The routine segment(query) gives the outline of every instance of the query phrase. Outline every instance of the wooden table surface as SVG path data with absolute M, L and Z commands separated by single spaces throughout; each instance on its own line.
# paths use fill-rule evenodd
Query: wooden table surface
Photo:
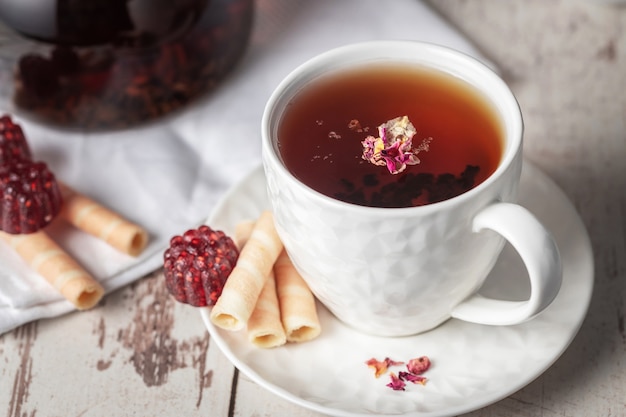
M 460 28 L 499 67 L 518 98 L 526 120 L 526 156 L 550 175 L 572 200 L 590 233 L 595 259 L 595 287 L 588 315 L 572 345 L 546 372 L 529 385 L 504 400 L 468 415 L 477 417 L 626 416 L 626 8 L 600 6 L 585 0 L 432 0 L 433 7 Z M 166 292 L 160 270 L 107 296 L 99 307 L 87 312 L 73 313 L 58 318 L 30 323 L 0 336 L 0 414 L 9 417 L 74 416 L 89 417 L 106 416 L 291 416 L 304 417 L 318 415 L 292 404 L 263 389 L 234 369 L 210 338 L 196 309 L 176 303 Z

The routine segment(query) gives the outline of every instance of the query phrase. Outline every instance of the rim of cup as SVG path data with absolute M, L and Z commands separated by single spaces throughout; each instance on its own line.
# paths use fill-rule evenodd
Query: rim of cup
M 291 183 L 300 186 L 310 197 L 326 204 L 353 210 L 363 210 L 372 215 L 389 215 L 390 210 L 396 212 L 417 210 L 423 213 L 440 210 L 446 207 L 460 204 L 489 187 L 505 172 L 518 153 L 522 151 L 523 129 L 523 120 L 519 103 L 509 87 L 496 72 L 484 63 L 465 53 L 446 46 L 421 41 L 401 40 L 381 40 L 355 43 L 338 47 L 319 54 L 296 67 L 275 88 L 267 102 L 262 119 L 263 159 L 267 158 Z M 439 202 L 418 206 L 394 208 L 363 206 L 338 200 L 317 191 L 299 180 L 287 169 L 282 160 L 275 139 L 282 111 L 300 89 L 318 77 L 341 70 L 374 64 L 388 64 L 386 63 L 418 65 L 446 73 L 462 80 L 476 88 L 491 104 L 501 125 L 503 138 L 503 153 L 497 168 L 486 180 L 469 190 L 457 196 Z M 488 85 L 489 91 L 484 91 Z

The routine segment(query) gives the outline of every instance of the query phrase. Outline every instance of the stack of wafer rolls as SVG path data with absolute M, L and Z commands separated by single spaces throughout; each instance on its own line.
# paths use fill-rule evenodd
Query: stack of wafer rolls
M 212 321 L 216 326 L 229 330 L 238 330 L 247 325 L 248 339 L 257 346 L 265 348 L 277 347 L 289 342 L 302 342 L 314 339 L 321 331 L 314 298 L 308 287 L 293 265 L 282 245 L 274 228 L 273 217 L 270 212 L 266 210 L 256 222 L 245 221 L 237 225 L 235 232 L 235 241 L 240 249 L 240 254 L 237 264 L 226 282 L 224 289 L 210 315 Z M 257 257 L 262 251 L 267 256 L 262 262 Z M 252 297 L 258 290 L 258 296 Z M 236 272 L 240 266 L 242 271 Z M 265 246 L 264 251 L 259 248 Z
M 78 309 L 83 310 L 91 308 L 99 302 L 104 293 L 103 287 L 70 256 L 51 239 L 43 230 L 33 233 L 16 235 L 0 232 L 0 237 L 6 242 L 28 263 L 30 267 L 42 276 L 51 285 Z

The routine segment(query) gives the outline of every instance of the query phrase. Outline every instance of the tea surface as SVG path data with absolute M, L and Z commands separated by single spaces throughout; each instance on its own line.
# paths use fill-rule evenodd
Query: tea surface
M 278 146 L 285 165 L 295 176 L 310 187 L 333 198 L 360 205 L 384 207 L 404 207 L 421 205 L 448 199 L 468 190 L 484 181 L 498 166 L 503 150 L 500 124 L 489 102 L 473 87 L 454 77 L 427 69 L 405 66 L 365 66 L 316 79 L 299 92 L 286 108 L 278 128 Z M 424 138 L 432 137 L 429 151 L 419 153 L 420 164 L 408 166 L 403 172 L 393 175 L 383 166 L 378 166 L 362 159 L 363 141 L 368 135 L 378 136 L 377 126 L 387 121 L 406 114 L 417 130 L 417 134 L 413 137 L 413 145 L 417 147 Z

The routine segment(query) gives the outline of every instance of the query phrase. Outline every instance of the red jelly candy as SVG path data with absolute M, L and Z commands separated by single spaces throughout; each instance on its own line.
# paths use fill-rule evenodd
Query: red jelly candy
M 220 231 L 216 231 L 204 225 L 196 229 L 189 230 L 182 235 L 173 237 L 170 242 L 170 247 L 164 252 L 164 272 L 167 288 L 177 301 L 199 307 L 214 305 L 221 294 L 225 283 L 236 263 L 239 253 L 232 239 Z
M 20 126 L 12 121 L 11 117 L 7 115 L 3 115 L 0 119 L 0 166 L 11 162 L 20 161 L 28 161 L 32 158 L 30 149 Z
M 62 204 L 62 198 L 60 189 L 54 176 L 48 169 L 45 163 L 41 162 L 23 161 L 0 165 L 0 194 L 2 198 L 0 205 L 0 229 L 12 234 L 24 234 L 34 232 L 48 225 L 59 212 Z

